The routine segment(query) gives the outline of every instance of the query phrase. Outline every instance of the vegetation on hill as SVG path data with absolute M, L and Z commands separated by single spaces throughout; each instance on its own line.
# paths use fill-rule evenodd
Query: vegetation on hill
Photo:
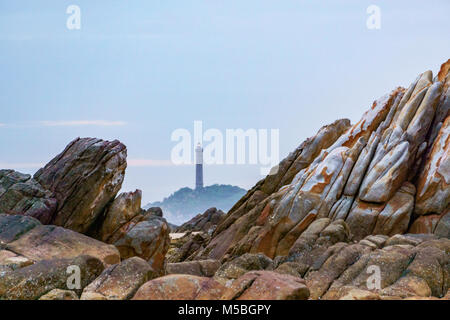
M 155 207 L 161 207 L 165 218 L 170 222 L 179 225 L 191 219 L 196 215 L 205 211 L 209 208 L 214 207 L 223 211 L 226 212 L 246 193 L 246 190 L 236 186 L 228 185 L 220 185 L 216 184 L 199 189 L 192 189 L 188 187 L 181 188 L 162 201 L 151 203 L 145 206 L 144 208 Z

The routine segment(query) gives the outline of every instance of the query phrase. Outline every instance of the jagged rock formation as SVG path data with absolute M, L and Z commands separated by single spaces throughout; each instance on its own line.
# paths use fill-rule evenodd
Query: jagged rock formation
M 126 147 L 117 140 L 111 142 L 93 138 L 87 138 L 83 139 L 77 138 L 68 145 L 62 153 L 58 155 L 34 175 L 34 179 L 43 187 L 52 192 L 58 203 L 57 212 L 51 223 L 82 233 L 87 232 L 110 201 L 114 199 L 122 184 L 126 167 Z
M 150 262 L 155 271 L 162 272 L 165 254 L 169 244 L 169 229 L 160 209 L 153 208 L 147 212 L 141 209 L 142 192 L 138 190 L 128 193 L 123 193 L 115 198 L 123 182 L 126 166 L 126 147 L 117 140 L 111 142 L 93 138 L 76 138 L 62 152 L 36 173 L 33 177 L 11 170 L 0 170 L 0 213 L 33 217 L 45 224 L 56 225 L 82 233 L 107 243 L 113 244 L 119 249 L 122 259 L 138 256 Z M 64 237 L 71 233 L 64 229 L 51 227 Z M 40 250 L 45 242 L 35 244 L 34 250 Z M 48 230 L 45 226 L 36 229 Z
M 175 232 L 179 233 L 191 231 L 201 231 L 207 233 L 212 234 L 216 227 L 221 221 L 225 216 L 224 212 L 213 207 L 206 210 L 203 214 L 199 214 L 187 222 L 178 227 Z
M 417 214 L 436 214 L 434 226 L 427 231 L 445 235 L 449 233 L 447 216 L 449 197 L 448 179 L 449 175 L 447 122 L 449 106 L 449 61 L 443 65 L 437 77 L 433 79 L 431 70 L 421 74 L 408 89 L 398 88 L 376 101 L 357 123 L 349 127 L 349 121 L 341 120 L 321 129 L 317 135 L 307 140 L 293 153 L 281 162 L 278 172 L 261 181 L 231 209 L 226 218 L 217 228 L 206 248 L 197 254 L 197 258 L 210 258 L 226 260 L 247 252 L 264 254 L 271 258 L 286 255 L 305 230 L 316 220 L 322 218 L 345 221 L 355 241 L 372 234 L 392 235 L 405 233 Z M 420 191 L 416 197 L 417 187 Z
M 430 71 L 421 74 L 408 89 L 398 88 L 375 102 L 358 123 L 351 126 L 349 120 L 339 120 L 321 129 L 281 162 L 276 171 L 259 182 L 223 218 L 220 212 L 211 209 L 180 228 L 187 233 L 177 240 L 173 233 L 172 250 L 165 260 L 169 244 L 169 228 L 159 208 L 141 209 L 141 191 L 123 193 L 115 198 L 123 179 L 126 151 L 122 144 L 94 139 L 76 139 L 64 151 L 33 177 L 10 170 L 0 170 L 0 210 L 6 213 L 0 213 L 0 299 L 41 299 L 45 300 L 80 299 L 164 299 L 344 299 L 450 299 L 450 188 L 449 136 L 450 132 L 450 59 L 434 79 Z M 67 288 L 67 268 L 70 264 L 79 266 L 82 274 L 81 290 Z

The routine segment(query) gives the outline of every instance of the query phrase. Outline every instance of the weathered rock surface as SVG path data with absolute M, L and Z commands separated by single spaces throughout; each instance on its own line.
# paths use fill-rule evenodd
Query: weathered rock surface
M 250 271 L 269 270 L 273 269 L 273 261 L 269 258 L 262 254 L 251 254 L 247 253 L 228 262 L 223 265 L 219 268 L 215 274 L 215 278 L 219 281 L 223 283 L 227 282 L 229 280 L 237 279 L 245 274 Z
M 48 293 L 39 298 L 39 300 L 79 300 L 78 296 L 77 295 L 74 291 L 69 290 L 53 289 Z
M 115 246 L 119 251 L 122 259 L 126 259 L 135 256 L 140 257 L 147 261 L 155 272 L 162 272 L 165 260 L 165 256 L 169 248 L 170 241 L 169 234 L 169 228 L 165 219 L 154 214 L 145 212 L 134 217 L 127 223 L 120 227 L 107 241 Z
M 175 263 L 185 261 L 189 261 L 195 258 L 195 254 L 197 251 L 202 249 L 210 238 L 208 234 L 201 232 L 189 232 L 178 238 L 171 239 L 170 249 L 167 254 L 167 261 L 170 263 Z M 178 233 L 174 235 L 179 235 Z
M 123 226 L 132 220 L 133 218 L 142 213 L 141 204 L 142 194 L 141 190 L 137 190 L 134 192 L 122 193 L 118 196 L 112 202 L 105 210 L 104 217 L 99 228 L 97 238 L 102 241 L 109 243 L 110 238 Z
M 281 274 L 269 271 L 253 271 L 247 273 L 233 282 L 231 286 L 226 290 L 221 298 L 223 300 L 306 300 L 309 296 L 309 291 L 303 279 L 295 277 L 289 275 Z
M 92 256 L 101 260 L 104 265 L 114 264 L 120 262 L 120 256 L 118 251 L 114 246 L 106 244 L 76 232 L 60 227 L 49 225 L 43 225 L 37 220 L 33 218 L 19 215 L 12 215 L 0 214 L 0 248 L 14 253 L 18 257 L 25 258 L 33 262 L 37 261 L 54 259 L 59 258 L 74 258 L 83 254 Z
M 58 155 L 34 175 L 34 179 L 44 188 L 50 191 L 57 202 L 57 212 L 51 223 L 60 226 L 85 234 L 102 213 L 109 202 L 114 199 L 122 184 L 126 167 L 126 147 L 117 140 L 111 142 L 93 138 L 77 138 L 68 145 L 62 153 Z
M 178 227 L 176 231 L 178 233 L 193 231 L 201 231 L 210 234 L 214 231 L 218 224 L 222 221 L 225 216 L 224 212 L 215 208 L 210 208 L 202 214 L 196 216 L 187 222 Z
M 214 276 L 214 275 L 221 265 L 219 261 L 210 259 L 208 260 L 190 261 L 175 263 L 168 263 L 166 266 L 166 274 L 186 274 L 199 276 L 204 277 L 210 277 Z
M 414 296 L 428 297 L 432 296 L 440 298 L 446 294 L 450 285 L 450 239 L 437 237 L 433 235 L 396 235 L 389 237 L 382 235 L 371 235 L 356 243 L 349 241 L 345 227 L 340 230 L 337 226 L 345 224 L 342 220 L 332 222 L 327 217 L 315 221 L 299 238 L 287 256 L 278 257 L 275 262 L 278 266 L 275 271 L 286 273 L 295 271 L 305 279 L 311 295 L 310 299 L 362 299 L 365 295 L 368 300 L 376 297 L 372 294 L 367 295 L 367 290 L 382 297 L 404 298 Z M 379 277 L 379 287 L 373 281 L 375 271 Z
M 111 266 L 104 270 L 101 275 L 97 278 L 85 288 L 81 296 L 81 300 L 90 300 L 95 295 L 103 297 L 106 300 L 122 300 L 131 299 L 142 284 L 154 278 L 156 274 L 145 260 L 137 257 L 134 257 L 123 261 L 119 264 Z M 97 301 L 102 298 L 96 297 Z
M 356 124 L 350 126 L 348 121 L 341 120 L 321 129 L 317 135 L 307 140 L 296 150 L 280 163 L 278 171 L 259 182 L 229 212 L 223 222 L 219 224 L 207 246 L 196 253 L 198 259 L 212 258 L 226 261 L 246 253 L 262 253 L 271 258 L 286 255 L 312 223 L 324 217 L 333 221 L 344 221 L 355 241 L 361 240 L 370 235 L 382 235 L 391 236 L 407 232 L 411 225 L 411 230 L 417 232 L 429 232 L 448 237 L 450 226 L 448 212 L 450 193 L 447 180 L 450 176 L 448 156 L 449 70 L 447 62 L 434 80 L 431 70 L 421 74 L 408 89 L 398 88 L 377 100 Z M 426 215 L 418 222 L 411 224 L 418 215 Z
M 225 287 L 213 279 L 205 277 L 201 277 L 190 275 L 169 275 L 152 280 L 146 283 L 141 287 L 133 298 L 133 300 L 216 300 L 221 297 L 225 289 Z
M 13 170 L 0 170 L 0 212 L 11 214 L 16 214 L 34 217 L 45 224 L 50 223 L 55 214 L 57 206 L 57 200 L 53 198 L 51 192 L 43 188 L 36 180 L 32 179 L 30 175 L 20 173 Z
M 96 278 L 102 271 L 104 267 L 101 261 L 96 258 L 88 256 L 80 256 L 74 259 L 61 259 L 43 260 L 31 265 L 6 274 L 0 278 L 0 299 L 15 300 L 34 300 L 39 298 L 54 289 L 68 289 L 68 284 L 77 286 L 77 282 L 70 279 L 71 273 L 66 272 L 70 266 L 75 266 L 79 268 L 80 272 L 80 286 L 79 291 Z

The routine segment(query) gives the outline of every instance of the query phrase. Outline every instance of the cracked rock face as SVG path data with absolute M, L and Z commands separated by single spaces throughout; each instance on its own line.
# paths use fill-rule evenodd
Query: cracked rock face
M 375 101 L 356 124 L 350 126 L 348 121 L 341 120 L 323 128 L 280 163 L 280 169 L 275 175 L 266 177 L 251 190 L 232 208 L 223 222 L 219 224 L 206 248 L 197 251 L 197 257 L 227 260 L 245 253 L 262 253 L 271 258 L 286 255 L 309 226 L 320 218 L 345 221 L 354 240 L 360 240 L 371 234 L 390 236 L 407 232 L 409 228 L 416 232 L 428 232 L 448 237 L 449 229 L 448 207 L 450 196 L 448 185 L 450 174 L 448 133 L 449 123 L 449 61 L 442 66 L 438 75 L 434 79 L 431 70 L 421 74 L 407 89 L 399 88 Z
M 85 234 L 103 211 L 108 203 L 113 200 L 120 189 L 123 181 L 126 167 L 126 147 L 117 140 L 111 142 L 93 138 L 77 138 L 68 145 L 62 153 L 58 155 L 34 175 L 34 179 L 44 188 L 50 191 L 57 200 L 57 211 L 52 223 Z
M 51 222 L 55 214 L 57 207 L 57 200 L 52 197 L 52 193 L 42 187 L 36 180 L 32 179 L 30 175 L 25 174 L 12 170 L 0 170 L 0 212 L 11 214 L 18 214 L 32 217 L 37 219 L 46 225 Z

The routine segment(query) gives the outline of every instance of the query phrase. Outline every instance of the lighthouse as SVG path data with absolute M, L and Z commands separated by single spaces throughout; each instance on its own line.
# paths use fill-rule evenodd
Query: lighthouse
M 199 142 L 195 150 L 196 160 L 196 180 L 195 189 L 199 189 L 203 188 L 203 149 L 200 144 Z

